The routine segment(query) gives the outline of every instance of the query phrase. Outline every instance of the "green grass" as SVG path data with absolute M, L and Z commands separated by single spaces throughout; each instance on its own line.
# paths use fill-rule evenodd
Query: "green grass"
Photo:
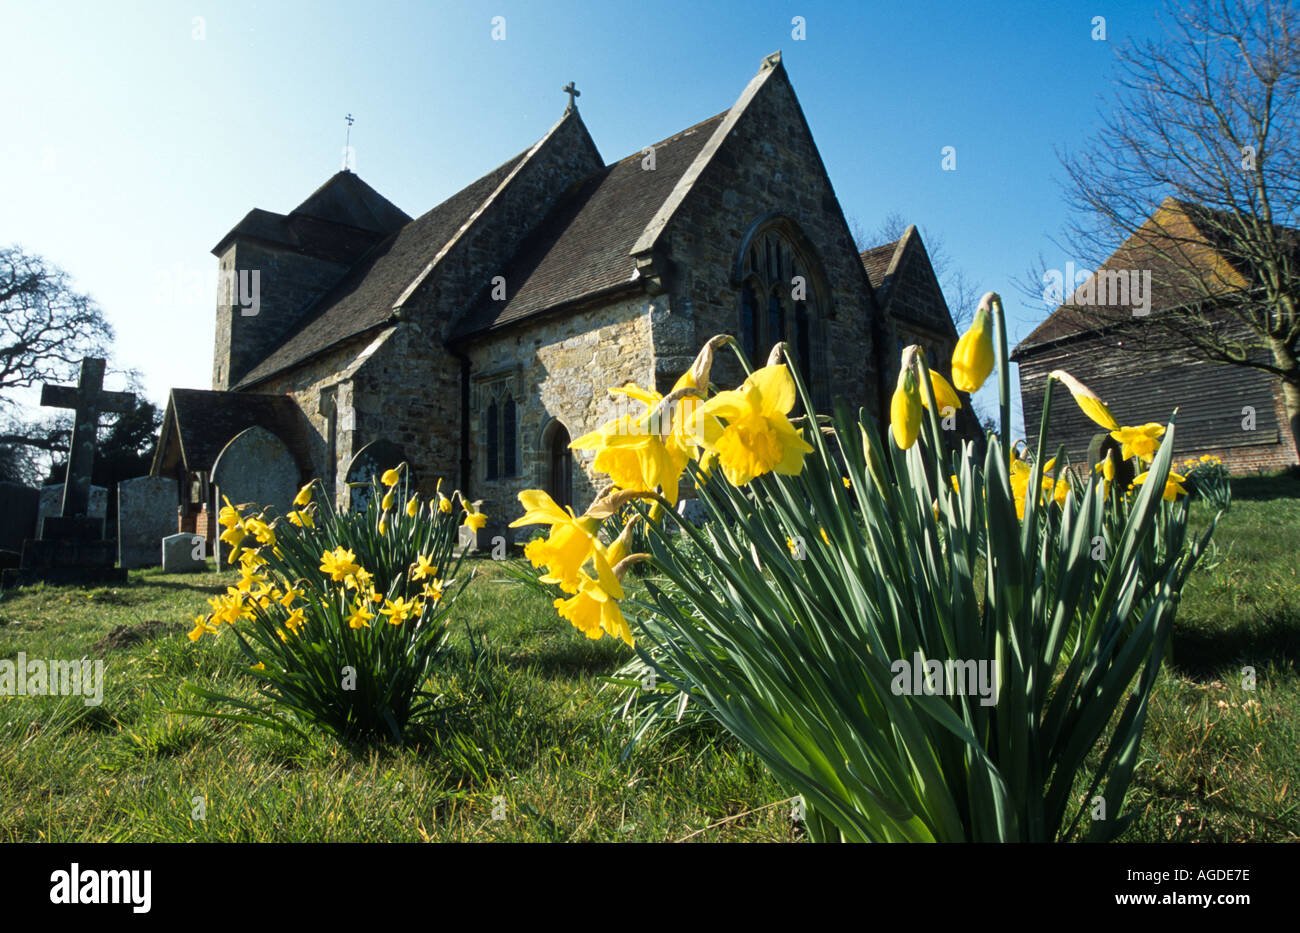
M 634 840 L 785 841 L 803 838 L 790 816 L 789 795 L 746 750 L 705 723 L 652 744 L 620 763 L 626 731 L 612 726 L 599 680 L 632 655 L 621 643 L 589 641 L 556 617 L 546 598 L 507 579 L 500 567 L 484 560 L 481 574 L 456 607 L 453 649 L 435 685 L 444 696 L 443 713 L 406 749 L 350 749 L 314 732 L 308 739 L 180 711 L 195 702 L 180 690 L 188 681 L 252 699 L 256 688 L 229 636 L 190 643 L 190 617 L 232 575 L 132 572 L 130 585 L 119 589 L 31 588 L 0 599 L 0 657 L 105 657 L 107 682 L 103 705 L 88 708 L 79 698 L 0 697 L 0 841 L 98 841 L 487 841 Z M 1277 477 L 1235 481 L 1235 501 L 1185 595 L 1169 658 L 1154 694 L 1142 756 L 1128 803 L 1140 816 L 1123 838 L 1133 841 L 1300 840 L 1300 590 L 1300 479 Z M 138 629 L 152 622 L 141 641 L 124 646 L 100 644 L 116 626 Z M 1241 670 L 1248 664 L 1256 669 L 1257 690 L 1243 690 Z M 476 663 L 466 627 L 483 651 Z

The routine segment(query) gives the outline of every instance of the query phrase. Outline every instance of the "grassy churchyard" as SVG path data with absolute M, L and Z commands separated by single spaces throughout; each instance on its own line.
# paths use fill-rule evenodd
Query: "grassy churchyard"
M 253 699 L 257 686 L 230 633 L 190 642 L 191 618 L 237 574 L 164 575 L 156 571 L 132 572 L 130 585 L 118 589 L 34 588 L 6 594 L 0 604 L 0 658 L 104 658 L 103 703 L 88 707 L 80 697 L 0 696 L 0 839 L 7 841 L 791 841 L 805 836 L 791 816 L 791 795 L 750 752 L 708 721 L 692 723 L 622 757 L 629 727 L 614 717 L 614 695 L 601 682 L 633 654 L 616 639 L 589 640 L 557 616 L 544 595 L 511 579 L 499 564 L 481 559 L 477 578 L 453 605 L 451 652 L 436 670 L 439 710 L 405 746 L 345 746 L 315 728 L 302 735 L 182 712 L 202 704 L 184 689 L 193 683 Z M 1169 653 L 1157 683 L 1128 804 L 1140 815 L 1122 838 L 1131 841 L 1295 841 L 1300 837 L 1300 481 L 1294 475 L 1233 480 L 1234 500 L 1184 594 Z M 1192 504 L 1192 526 L 1204 524 L 1207 505 Z M 1256 690 L 1243 689 L 1243 667 L 1255 668 Z

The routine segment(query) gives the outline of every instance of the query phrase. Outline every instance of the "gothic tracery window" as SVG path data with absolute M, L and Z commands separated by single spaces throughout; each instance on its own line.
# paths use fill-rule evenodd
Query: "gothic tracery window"
M 822 321 L 827 313 L 824 289 L 812 270 L 820 267 L 810 244 L 789 218 L 776 217 L 759 223 L 745 239 L 735 267 L 735 277 L 740 289 L 739 326 L 740 344 L 754 366 L 761 366 L 775 343 L 788 340 L 791 357 L 821 403 L 828 399 L 824 359 Z
M 517 404 L 510 394 L 506 394 L 504 388 L 499 388 L 490 395 L 484 417 L 484 444 L 485 478 L 489 481 L 518 475 L 518 423 Z

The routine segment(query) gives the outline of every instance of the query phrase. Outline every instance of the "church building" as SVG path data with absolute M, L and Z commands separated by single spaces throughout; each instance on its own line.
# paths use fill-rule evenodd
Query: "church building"
M 414 220 L 351 171 L 338 172 L 288 214 L 252 209 L 215 246 L 221 280 L 211 389 L 172 390 L 152 471 L 179 479 L 182 492 L 180 529 L 210 535 L 216 491 L 209 487 L 213 463 L 231 437 L 253 426 L 271 432 L 291 451 L 302 481 L 319 476 L 342 502 L 348 484 L 399 457 L 409 463 L 425 493 L 438 479 L 482 502 L 495 530 L 517 515 L 517 492 L 535 486 L 581 511 L 605 478 L 590 473 L 591 453 L 570 451 L 569 441 L 615 416 L 618 402 L 605 389 L 631 382 L 667 390 L 713 334 L 732 333 L 759 366 L 774 342 L 786 339 L 821 408 L 836 395 L 879 415 L 887 406 L 902 344 L 921 338 L 945 371 L 957 334 L 915 227 L 899 241 L 859 253 L 780 57 L 769 55 L 731 108 L 610 164 L 603 160 L 573 101 L 540 140 Z M 714 369 L 714 383 L 732 388 L 742 374 L 725 350 Z

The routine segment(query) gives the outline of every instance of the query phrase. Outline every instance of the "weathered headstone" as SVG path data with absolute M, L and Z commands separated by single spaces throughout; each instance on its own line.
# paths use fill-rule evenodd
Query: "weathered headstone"
M 39 499 L 35 525 L 35 538 L 44 538 L 45 523 L 48 518 L 59 518 L 61 511 L 65 484 L 59 483 L 42 487 L 39 491 Z M 96 521 L 100 537 L 104 537 L 104 525 L 107 509 L 107 488 L 100 486 L 91 486 L 88 504 L 87 518 Z
M 161 552 L 162 568 L 164 573 L 177 573 L 201 571 L 206 569 L 205 555 L 205 540 L 203 536 L 191 533 L 178 533 L 161 538 Z
M 292 503 L 300 487 L 299 469 L 288 447 L 277 436 L 263 428 L 255 426 L 247 429 L 230 440 L 218 456 L 212 469 L 212 485 L 216 492 L 215 504 L 218 512 L 227 498 L 232 505 L 253 504 L 260 510 L 269 509 L 281 517 L 293 508 Z M 229 547 L 219 540 L 217 544 L 219 566 L 226 566 Z
M 363 511 L 368 505 L 370 490 L 368 485 L 373 478 L 378 478 L 389 469 L 395 468 L 406 461 L 405 451 L 398 445 L 385 439 L 381 439 L 366 445 L 353 457 L 347 469 L 346 478 L 350 491 L 349 506 L 353 511 Z M 415 487 L 415 477 L 413 472 L 408 472 L 409 489 Z
M 17 483 L 4 482 L 0 484 L 0 549 L 19 553 L 24 541 L 34 536 L 40 500 L 40 490 Z
M 4 587 L 20 586 L 34 583 L 109 584 L 127 582 L 126 570 L 115 567 L 116 542 L 104 539 L 103 519 L 90 517 L 91 480 L 100 414 L 106 412 L 127 412 L 135 408 L 135 397 L 129 393 L 103 391 L 105 360 L 87 357 L 81 363 L 79 383 L 76 387 L 45 384 L 42 389 L 41 404 L 48 407 L 72 408 L 75 414 L 60 514 L 48 516 L 42 521 L 38 539 L 25 540 L 19 567 L 3 571 Z
M 155 566 L 161 561 L 160 541 L 175 531 L 178 496 L 176 480 L 170 477 L 156 476 L 144 476 L 118 482 L 118 564 L 124 568 Z

